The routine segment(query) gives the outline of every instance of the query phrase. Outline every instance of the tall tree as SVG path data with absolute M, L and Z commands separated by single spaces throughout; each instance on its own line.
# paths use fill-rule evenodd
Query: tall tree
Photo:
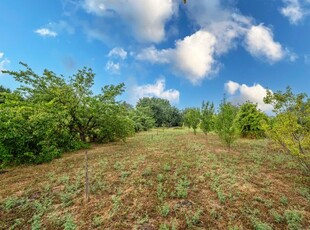
M 136 106 L 137 109 L 144 108 L 149 108 L 150 114 L 150 116 L 154 118 L 156 127 L 171 126 L 177 126 L 181 122 L 181 118 L 180 113 L 177 108 L 171 106 L 170 102 L 168 100 L 154 97 L 152 98 L 148 98 L 144 97 L 146 98 L 141 98 L 138 102 Z

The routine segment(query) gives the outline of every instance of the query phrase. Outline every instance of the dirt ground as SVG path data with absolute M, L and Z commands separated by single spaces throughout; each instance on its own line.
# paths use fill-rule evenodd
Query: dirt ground
M 187 129 L 166 129 L 157 131 L 155 130 L 138 134 L 125 143 L 119 142 L 92 146 L 88 151 L 90 195 L 89 200 L 85 200 L 85 150 L 65 154 L 63 157 L 46 164 L 21 166 L 8 169 L 0 174 L 0 229 L 142 229 L 146 230 L 159 229 L 258 229 L 262 230 L 275 229 L 310 229 L 310 179 L 304 174 L 295 160 L 280 151 L 267 140 L 251 140 L 241 139 L 237 141 L 229 152 L 215 134 L 205 135 L 199 131 L 196 136 Z

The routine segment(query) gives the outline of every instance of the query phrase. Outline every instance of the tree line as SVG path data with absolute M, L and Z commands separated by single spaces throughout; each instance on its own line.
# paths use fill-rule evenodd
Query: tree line
M 42 75 L 36 74 L 27 64 L 21 63 L 25 70 L 17 71 L 2 71 L 12 76 L 20 83 L 20 87 L 13 91 L 0 86 L 0 163 L 1 167 L 12 164 L 31 163 L 40 163 L 49 161 L 60 156 L 64 152 L 71 151 L 87 147 L 91 143 L 100 143 L 121 140 L 125 141 L 136 132 L 146 131 L 154 127 L 168 127 L 185 126 L 193 129 L 195 135 L 199 127 L 206 135 L 206 139 L 209 132 L 215 132 L 230 150 L 233 143 L 238 137 L 249 138 L 269 138 L 283 147 L 285 151 L 296 157 L 305 170 L 310 171 L 310 115 L 310 100 L 306 94 L 293 94 L 291 89 L 287 88 L 285 92 L 267 92 L 264 102 L 273 105 L 273 116 L 268 116 L 257 108 L 257 105 L 250 102 L 235 106 L 224 98 L 216 111 L 213 103 L 208 101 L 202 103 L 201 108 L 188 108 L 181 110 L 171 105 L 168 100 L 157 98 L 141 98 L 134 107 L 126 102 L 118 101 L 117 97 L 123 93 L 125 89 L 124 84 L 102 86 L 101 93 L 94 95 L 91 89 L 94 83 L 95 75 L 91 69 L 85 67 L 66 80 L 62 75 L 58 76 L 53 71 L 45 70 Z

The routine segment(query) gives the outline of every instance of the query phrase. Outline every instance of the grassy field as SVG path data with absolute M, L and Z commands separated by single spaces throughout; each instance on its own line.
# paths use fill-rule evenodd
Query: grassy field
M 288 156 L 279 152 L 265 140 L 238 140 L 229 154 L 216 135 L 210 135 L 207 140 L 205 135 L 199 131 L 197 136 L 185 129 L 164 130 L 147 132 L 138 134 L 124 143 L 120 142 L 94 146 L 88 150 L 89 164 L 90 200 L 85 202 L 84 191 L 85 172 L 84 167 L 84 154 L 85 150 L 66 154 L 60 159 L 55 160 L 50 163 L 34 166 L 22 166 L 10 169 L 0 174 L 0 229 L 142 229 L 146 230 L 159 229 L 249 229 L 310 229 L 310 187 L 309 178 L 303 176 L 296 163 Z

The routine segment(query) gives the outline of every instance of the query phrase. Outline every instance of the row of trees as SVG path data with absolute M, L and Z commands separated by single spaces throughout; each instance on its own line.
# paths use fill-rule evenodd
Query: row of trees
M 84 68 L 80 70 L 67 81 L 63 76 L 58 76 L 51 71 L 45 70 L 41 76 L 36 74 L 26 64 L 21 63 L 26 69 L 19 71 L 3 71 L 13 77 L 22 85 L 13 92 L 0 86 L 0 164 L 5 165 L 9 163 L 38 163 L 49 161 L 65 152 L 85 147 L 89 142 L 105 142 L 119 140 L 124 140 L 136 132 L 149 130 L 154 127 L 170 127 L 183 125 L 194 129 L 194 134 L 199 126 L 206 135 L 214 130 L 229 148 L 238 137 L 255 138 L 268 137 L 282 146 L 286 151 L 295 156 L 306 170 L 310 172 L 310 99 L 304 94 L 293 94 L 290 88 L 283 92 L 272 93 L 268 90 L 265 103 L 274 105 L 274 117 L 269 117 L 257 109 L 257 105 L 249 102 L 236 106 L 224 99 L 216 114 L 213 102 L 203 102 L 202 108 L 188 108 L 182 111 L 171 105 L 167 100 L 156 98 L 143 98 L 139 100 L 135 108 L 127 103 L 115 100 L 124 90 L 124 84 L 104 86 L 99 94 L 94 95 L 91 89 L 94 83 L 94 74 L 91 69 Z
M 201 108 L 189 108 L 184 111 L 184 124 L 188 127 L 194 129 L 194 135 L 199 126 L 206 135 L 212 131 L 216 131 L 219 136 L 226 142 L 229 148 L 231 144 L 239 135 L 246 138 L 260 138 L 265 137 L 265 132 L 263 126 L 263 121 L 268 122 L 268 117 L 264 113 L 257 109 L 257 105 L 250 102 L 247 102 L 238 107 L 233 105 L 224 98 L 222 102 L 219 107 L 219 110 L 217 114 L 215 112 L 214 104 L 210 102 L 203 102 Z
M 124 102 L 117 101 L 116 98 L 124 92 L 124 84 L 104 86 L 99 94 L 94 95 L 91 89 L 94 83 L 95 74 L 88 68 L 81 69 L 67 81 L 63 76 L 57 76 L 53 71 L 45 70 L 42 75 L 36 74 L 28 65 L 20 63 L 26 69 L 19 71 L 2 71 L 12 76 L 22 85 L 13 92 L 1 86 L 0 91 L 0 165 L 27 163 L 40 163 L 48 161 L 60 156 L 64 152 L 79 149 L 85 147 L 91 142 L 106 142 L 118 140 L 124 140 L 136 132 L 148 130 L 154 126 L 159 127 L 165 126 L 169 127 L 181 125 L 181 114 L 179 110 L 171 105 L 167 100 L 155 98 L 146 98 L 140 99 L 135 108 Z
M 213 103 L 207 102 L 202 104 L 201 109 L 197 108 L 190 108 L 185 110 L 184 117 L 184 124 L 194 129 L 194 134 L 199 126 L 206 135 L 211 131 L 215 131 L 227 146 L 230 150 L 231 145 L 238 137 L 255 138 L 263 138 L 267 137 L 276 143 L 283 147 L 284 151 L 294 156 L 307 173 L 310 173 L 310 100 L 306 94 L 293 94 L 291 88 L 288 87 L 285 92 L 278 91 L 274 93 L 267 91 L 267 95 L 264 99 L 264 103 L 273 105 L 273 116 L 269 117 L 261 111 L 257 109 L 257 105 L 250 102 L 247 102 L 237 107 L 228 102 L 224 99 L 220 105 L 217 115 L 215 112 Z

